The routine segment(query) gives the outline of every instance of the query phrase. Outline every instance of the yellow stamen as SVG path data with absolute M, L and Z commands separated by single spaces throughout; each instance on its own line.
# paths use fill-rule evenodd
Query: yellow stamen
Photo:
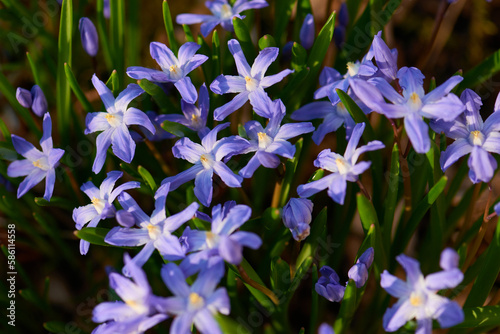
M 42 166 L 40 162 L 40 160 L 37 160 L 32 162 L 33 166 L 37 167 L 38 168 L 42 168 Z
M 245 79 L 248 84 L 252 79 L 251 77 L 247 76 L 245 76 Z
M 169 67 L 169 71 L 175 73 L 173 74 L 177 74 L 177 73 L 179 69 L 180 68 L 176 65 L 172 65 Z
M 346 173 L 348 170 L 348 166 L 345 160 L 341 158 L 338 158 L 335 160 L 339 173 L 342 174 Z
M 209 248 L 213 248 L 215 246 L 216 242 L 216 236 L 213 232 L 209 231 L 207 231 L 206 234 L 206 241 L 207 245 Z
M 482 146 L 484 142 L 484 136 L 481 131 L 477 130 L 470 132 L 470 137 L 469 137 L 471 140 L 473 145 Z
M 410 304 L 416 307 L 421 305 L 423 302 L 423 300 L 421 296 L 417 294 L 412 293 L 412 295 L 410 297 Z
M 202 307 L 204 303 L 204 299 L 198 294 L 194 292 L 191 292 L 189 296 L 189 301 L 190 305 L 196 308 Z

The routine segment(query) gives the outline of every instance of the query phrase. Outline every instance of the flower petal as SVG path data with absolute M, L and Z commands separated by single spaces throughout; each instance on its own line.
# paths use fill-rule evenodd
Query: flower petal
M 216 161 L 213 167 L 215 171 L 216 174 L 221 178 L 224 183 L 230 187 L 241 187 L 241 183 L 244 179 L 242 177 L 236 174 L 223 163 L 220 161 Z
M 36 168 L 20 183 L 18 189 L 17 194 L 17 198 L 20 198 L 36 185 L 42 181 L 46 176 L 46 172 L 38 168 Z
M 114 129 L 110 128 L 101 133 L 97 136 L 96 143 L 96 156 L 93 165 L 92 170 L 95 174 L 99 173 L 103 166 L 106 158 L 107 151 L 111 143 L 111 139 Z
M 214 110 L 214 120 L 220 121 L 224 120 L 227 116 L 238 109 L 243 106 L 248 99 L 249 93 L 250 92 L 244 91 L 237 95 L 229 102 L 220 107 L 219 107 Z
M 196 175 L 205 169 L 203 167 L 201 164 L 197 164 L 184 171 L 174 176 L 165 178 L 162 182 L 162 184 L 169 183 L 170 183 L 170 190 L 172 191 L 176 189 L 183 184 L 192 180 L 195 179 Z
M 429 150 L 431 145 L 428 132 L 429 130 L 427 125 L 418 114 L 411 113 L 407 115 L 404 119 L 404 125 L 407 132 L 409 138 L 416 152 L 421 154 L 425 153 Z
M 114 154 L 119 158 L 125 162 L 130 163 L 134 157 L 136 144 L 132 138 L 128 129 L 126 125 L 122 124 L 114 130 L 111 136 L 112 149 Z
M 274 75 L 272 75 L 262 78 L 260 85 L 262 88 L 266 88 L 271 86 L 277 83 L 282 81 L 285 77 L 294 72 L 295 71 L 288 69 L 286 69 Z
M 440 290 L 444 289 L 453 288 L 460 284 L 464 278 L 462 272 L 457 268 L 449 270 L 445 270 L 427 275 L 425 279 L 426 286 L 430 289 L 435 290 Z
M 179 92 L 182 98 L 182 99 L 191 104 L 195 103 L 198 97 L 196 89 L 193 84 L 190 78 L 186 76 L 186 77 L 183 78 L 175 82 L 175 86 Z
M 470 179 L 473 183 L 484 182 L 489 182 L 493 176 L 495 171 L 497 167 L 497 163 L 491 154 L 481 147 L 477 146 L 473 146 L 470 156 L 468 160 L 468 165 L 470 169 L 469 174 Z
M 27 159 L 25 159 L 21 160 L 13 161 L 9 166 L 7 170 L 7 175 L 12 178 L 17 177 L 29 175 L 33 170 L 38 169 L 38 168 L 33 165 L 33 162 Z
M 449 166 L 450 166 L 463 156 L 470 153 L 472 151 L 473 147 L 466 138 L 460 138 L 447 147 L 447 149 L 441 154 L 440 161 L 441 167 L 444 172 Z
M 189 295 L 190 291 L 189 287 L 185 281 L 185 277 L 181 270 L 173 263 L 168 263 L 162 267 L 161 272 L 161 276 L 165 284 L 172 293 L 177 296 L 187 297 Z
M 146 79 L 153 82 L 168 82 L 170 81 L 168 77 L 164 72 L 156 70 L 138 66 L 127 67 L 127 72 L 126 72 L 128 76 L 134 79 L 140 80 L 141 79 Z
M 176 66 L 180 67 L 179 62 L 172 51 L 164 44 L 157 42 L 150 42 L 150 52 L 151 56 L 160 66 L 163 70 L 168 69 L 172 66 Z
M 278 47 L 267 47 L 260 51 L 258 55 L 255 59 L 250 72 L 252 78 L 254 78 L 260 81 L 264 76 L 265 73 L 271 64 L 271 63 L 275 61 L 278 55 L 279 51 Z
M 194 191 L 195 195 L 202 204 L 206 206 L 210 205 L 212 199 L 213 189 L 212 181 L 213 173 L 213 169 L 205 169 L 200 172 L 196 175 Z
M 125 112 L 127 109 L 127 107 L 132 100 L 141 95 L 145 91 L 137 84 L 129 84 L 118 96 L 116 99 L 115 103 L 115 107 L 116 111 L 121 111 Z
M 244 77 L 249 76 L 251 76 L 251 69 L 247 61 L 239 43 L 236 39 L 232 39 L 228 41 L 228 47 L 230 51 L 234 58 L 236 64 L 237 70 L 240 75 Z
M 246 83 L 245 79 L 241 76 L 221 75 L 215 78 L 213 82 L 211 83 L 210 88 L 213 92 L 219 95 L 229 93 L 238 93 L 246 91 Z
M 102 81 L 98 79 L 95 73 L 92 77 L 92 82 L 100 97 L 105 106 L 106 110 L 113 108 L 115 103 L 115 99 L 111 91 Z

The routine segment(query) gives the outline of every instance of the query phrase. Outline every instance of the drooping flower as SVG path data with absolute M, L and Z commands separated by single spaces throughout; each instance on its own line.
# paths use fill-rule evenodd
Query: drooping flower
M 315 285 L 315 291 L 320 295 L 332 302 L 340 302 L 343 298 L 345 290 L 345 286 L 339 283 L 340 279 L 338 275 L 335 270 L 328 266 L 324 266 L 319 270 L 321 275 L 318 281 Z
M 256 113 L 262 117 L 270 118 L 267 112 L 272 101 L 264 89 L 273 85 L 279 82 L 293 71 L 286 69 L 274 75 L 265 77 L 264 75 L 271 63 L 275 61 L 278 55 L 279 49 L 275 47 L 264 48 L 256 58 L 251 68 L 250 67 L 237 40 L 231 39 L 228 43 L 229 49 L 235 60 L 239 76 L 225 75 L 220 75 L 210 84 L 210 88 L 215 94 L 238 93 L 233 100 L 214 110 L 214 119 L 219 121 L 224 119 L 230 114 L 241 107 L 249 100 Z
M 91 203 L 85 206 L 81 206 L 73 210 L 73 220 L 75 221 L 77 230 L 81 229 L 88 223 L 87 227 L 96 227 L 100 220 L 115 217 L 116 210 L 113 203 L 117 196 L 121 194 L 123 191 L 140 187 L 140 183 L 135 181 L 129 181 L 119 186 L 113 190 L 115 184 L 118 179 L 122 177 L 123 173 L 119 171 L 112 171 L 107 174 L 106 178 L 98 189 L 90 180 L 82 185 L 81 190 L 91 199 Z M 88 251 L 90 244 L 89 242 L 82 239 L 80 242 L 80 254 L 85 255 Z
M 82 46 L 86 53 L 92 57 L 96 56 L 99 48 L 98 37 L 97 31 L 94 25 L 90 19 L 86 17 L 82 17 L 79 22 L 79 27 L 82 45 Z
M 374 256 L 374 251 L 373 247 L 369 247 L 358 259 L 355 265 L 351 267 L 348 273 L 348 277 L 355 282 L 357 288 L 360 288 L 365 285 L 366 281 L 367 281 L 369 272 L 368 271 L 373 262 Z
M 306 15 L 306 16 L 301 27 L 299 36 L 301 44 L 306 50 L 310 49 L 313 45 L 315 37 L 315 27 L 314 16 L 310 13 Z
M 299 135 L 310 132 L 314 130 L 314 126 L 309 122 L 280 125 L 286 113 L 285 105 L 279 99 L 272 102 L 269 109 L 270 119 L 268 124 L 264 130 L 260 123 L 256 121 L 249 121 L 244 126 L 249 139 L 250 144 L 244 153 L 252 152 L 256 152 L 245 167 L 240 170 L 239 174 L 245 178 L 250 178 L 258 167 L 262 165 L 267 168 L 276 168 L 280 162 L 279 155 L 288 159 L 293 159 L 295 152 L 295 146 L 288 142 L 288 140 Z
M 134 79 L 146 79 L 153 82 L 162 83 L 170 82 L 174 84 L 183 99 L 190 104 L 194 104 L 197 99 L 197 92 L 188 74 L 195 69 L 202 65 L 209 57 L 196 53 L 201 46 L 193 42 L 187 42 L 180 47 L 177 58 L 171 50 L 164 44 L 157 42 L 150 43 L 150 52 L 151 56 L 158 64 L 162 71 L 136 66 L 127 68 L 127 75 Z
M 153 294 L 144 271 L 133 263 L 127 253 L 124 258 L 125 265 L 129 267 L 131 280 L 117 273 L 109 274 L 110 286 L 123 301 L 117 301 L 103 302 L 94 307 L 92 320 L 97 323 L 102 323 L 91 334 L 114 334 L 118 333 L 129 334 L 138 334 L 142 333 L 168 318 L 166 314 L 158 313 L 155 301 L 158 299 Z
M 130 163 L 134 157 L 136 145 L 129 132 L 128 126 L 133 125 L 139 125 L 145 128 L 154 135 L 155 128 L 145 113 L 136 108 L 127 108 L 129 103 L 135 98 L 144 92 L 140 86 L 136 84 L 130 84 L 115 99 L 110 89 L 94 74 L 92 78 L 92 83 L 99 94 L 106 108 L 106 112 L 96 112 L 87 114 L 85 134 L 101 131 L 104 131 L 97 136 L 96 145 L 96 155 L 92 169 L 95 174 L 99 173 L 103 166 L 106 158 L 107 150 L 111 144 L 114 154 L 123 161 Z
M 242 177 L 232 172 L 221 160 L 225 157 L 233 155 L 245 150 L 249 144 L 245 139 L 237 136 L 226 137 L 217 141 L 217 133 L 221 130 L 229 126 L 229 122 L 218 125 L 201 139 L 201 145 L 193 142 L 188 138 L 185 137 L 176 142 L 172 150 L 174 156 L 188 161 L 194 165 L 188 169 L 174 176 L 165 178 L 161 184 L 170 183 L 170 189 L 175 190 L 181 185 L 195 178 L 194 193 L 203 205 L 209 206 L 212 200 L 213 188 L 212 179 L 215 172 L 228 187 L 241 187 Z
M 18 87 L 16 91 L 16 98 L 17 100 L 23 107 L 28 109 L 31 108 L 32 102 L 32 96 L 30 92 L 26 89 L 19 87 Z
M 51 118 L 49 113 L 45 113 L 43 120 L 43 135 L 40 141 L 41 151 L 40 151 L 24 139 L 15 135 L 11 135 L 13 145 L 16 151 L 27 159 L 14 161 L 8 166 L 7 173 L 8 177 L 14 177 L 27 176 L 19 185 L 17 192 L 17 198 L 21 197 L 25 194 L 32 188 L 45 178 L 45 191 L 43 197 L 45 200 L 50 201 L 53 191 L 56 177 L 55 168 L 59 165 L 59 161 L 65 153 L 63 149 L 53 148 L 53 141 L 51 136 L 52 130 Z
M 194 215 L 199 206 L 198 203 L 192 203 L 184 210 L 167 218 L 165 210 L 166 198 L 171 184 L 167 183 L 159 187 L 155 195 L 155 208 L 150 217 L 143 211 L 132 197 L 126 193 L 122 193 L 118 198 L 119 202 L 123 208 L 130 215 L 121 215 L 117 213 L 117 219 L 120 224 L 127 227 L 115 227 L 109 232 L 105 238 L 105 242 L 117 246 L 127 246 L 131 247 L 140 246 L 144 246 L 142 250 L 129 262 L 140 267 L 149 259 L 156 248 L 164 259 L 174 261 L 184 258 L 185 254 L 185 250 L 180 243 L 178 238 L 172 234 L 175 231 L 183 224 L 191 219 Z M 128 276 L 130 268 L 127 264 L 123 269 L 123 273 Z M 138 228 L 133 228 L 130 223 L 131 217 Z
M 226 289 L 223 287 L 216 289 L 217 285 L 224 274 L 223 267 L 219 270 L 207 270 L 200 273 L 194 283 L 190 287 L 186 282 L 186 278 L 181 270 L 173 263 L 169 263 L 164 265 L 161 271 L 161 275 L 164 282 L 174 296 L 160 299 L 158 301 L 158 309 L 169 314 L 176 315 L 170 328 L 170 334 L 187 334 L 191 332 L 191 325 L 194 324 L 198 331 L 204 334 L 223 334 L 214 316 L 217 312 L 226 315 L 230 314 L 230 302 Z
M 262 242 L 259 236 L 254 233 L 243 231 L 235 231 L 241 226 L 251 217 L 251 208 L 245 205 L 238 205 L 233 201 L 229 201 L 222 206 L 220 203 L 212 208 L 211 231 L 191 230 L 188 226 L 183 234 L 183 238 L 188 246 L 188 250 L 191 254 L 184 259 L 180 267 L 188 277 L 201 269 L 208 267 L 207 262 L 211 257 L 219 257 L 223 259 L 228 263 L 236 265 L 241 263 L 243 256 L 243 247 L 248 247 L 254 249 L 261 247 Z
M 297 192 L 300 197 L 308 197 L 318 192 L 328 188 L 328 195 L 336 202 L 343 205 L 346 191 L 347 181 L 354 182 L 358 181 L 358 176 L 370 167 L 371 162 L 367 161 L 357 162 L 360 155 L 365 152 L 381 149 L 385 147 L 383 143 L 376 140 L 370 142 L 356 149 L 365 127 L 365 123 L 360 123 L 355 126 L 343 156 L 328 149 L 321 151 L 314 163 L 315 166 L 326 170 L 332 173 L 318 180 L 302 185 L 298 185 Z
M 292 232 L 293 238 L 297 241 L 301 241 L 305 239 L 310 233 L 310 225 L 312 218 L 313 202 L 308 199 L 302 198 L 291 198 L 287 204 L 283 207 L 282 214 L 282 219 L 285 226 Z
M 346 132 L 346 138 L 349 139 L 352 133 L 355 123 L 346 107 L 340 100 L 336 100 L 336 102 L 328 101 L 317 101 L 307 104 L 292 113 L 291 118 L 298 121 L 307 121 L 319 118 L 323 118 L 323 121 L 314 132 L 312 136 L 313 141 L 318 145 L 320 145 L 326 134 L 336 131 L 340 126 L 344 125 Z M 354 94 L 349 91 L 349 95 L 365 114 L 367 114 L 372 111 L 363 103 Z M 333 95 L 330 94 L 329 97 Z
M 397 66 L 397 60 L 398 56 L 397 49 L 390 49 L 384 41 L 381 36 L 381 31 L 379 31 L 374 37 L 369 53 L 372 53 L 382 78 L 389 82 L 391 82 L 397 78 L 398 67 Z
M 497 167 L 497 162 L 491 153 L 500 153 L 500 93 L 497 98 L 493 114 L 483 123 L 479 110 L 482 104 L 481 99 L 474 91 L 466 88 L 461 95 L 461 100 L 465 105 L 465 112 L 461 116 L 450 122 L 437 121 L 430 124 L 434 131 L 439 132 L 443 131 L 447 137 L 455 139 L 455 142 L 450 145 L 441 155 L 440 161 L 442 170 L 444 171 L 461 157 L 470 153 L 468 161 L 469 171 L 469 177 L 473 183 L 484 182 L 489 182 L 492 178 Z
M 210 130 L 206 125 L 210 105 L 209 102 L 209 97 L 208 90 L 204 82 L 199 91 L 198 103 L 198 107 L 183 100 L 181 100 L 181 108 L 184 115 L 172 114 L 161 115 L 164 120 L 167 120 L 172 122 L 176 122 L 185 126 L 192 130 L 197 132 L 200 138 L 203 138 Z
M 32 104 L 31 108 L 34 113 L 38 116 L 41 117 L 46 113 L 48 112 L 48 104 L 45 96 L 42 90 L 38 85 L 34 85 L 31 90 L 32 100 Z
M 386 331 L 391 332 L 396 331 L 408 321 L 415 318 L 417 321 L 417 333 L 428 334 L 432 333 L 432 319 L 436 319 L 442 328 L 447 328 L 460 323 L 464 320 L 464 314 L 461 308 L 457 303 L 437 294 L 438 290 L 456 287 L 463 280 L 463 275 L 457 275 L 460 270 L 444 270 L 437 273 L 431 274 L 424 278 L 420 270 L 419 262 L 414 259 L 401 254 L 395 258 L 406 271 L 407 277 L 407 281 L 405 282 L 385 271 L 381 275 L 381 279 L 380 284 L 389 294 L 399 299 L 392 307 L 386 310 L 383 319 L 383 326 Z
M 200 29 L 203 36 L 207 37 L 210 32 L 219 24 L 223 27 L 223 29 L 230 32 L 234 31 L 232 19 L 235 17 L 242 19 L 246 16 L 238 15 L 242 12 L 249 9 L 255 9 L 267 7 L 268 3 L 264 0 L 237 0 L 232 7 L 227 0 L 214 0 L 212 1 L 206 1 L 205 4 L 212 13 L 214 15 L 185 14 L 181 14 L 176 17 L 176 22 L 179 24 L 193 24 L 202 23 Z
M 403 91 L 401 96 L 384 78 L 372 78 L 367 81 L 356 79 L 350 79 L 352 90 L 367 106 L 391 119 L 404 118 L 405 129 L 414 148 L 417 153 L 426 153 L 431 147 L 428 131 L 428 126 L 421 117 L 437 120 L 452 121 L 464 110 L 464 106 L 458 97 L 450 92 L 463 78 L 459 76 L 454 76 L 427 94 L 424 93 L 423 84 L 424 75 L 416 68 L 403 67 L 396 74 Z M 385 102 L 384 97 L 391 102 Z

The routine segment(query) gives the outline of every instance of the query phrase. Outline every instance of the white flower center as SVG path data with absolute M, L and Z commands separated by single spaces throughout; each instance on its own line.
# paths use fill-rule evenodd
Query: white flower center
M 176 65 L 171 65 L 169 68 L 169 72 L 172 80 L 177 80 L 181 79 L 182 75 L 180 68 Z
M 202 308 L 204 305 L 204 299 L 198 294 L 194 292 L 191 292 L 188 298 L 189 300 L 189 304 L 188 309 L 192 310 L 196 310 Z
M 33 166 L 41 169 L 45 171 L 49 170 L 50 168 L 50 167 L 48 163 L 48 159 L 45 157 L 41 157 L 41 158 L 34 161 L 32 161 Z
M 416 92 L 413 92 L 410 96 L 407 102 L 407 103 L 410 108 L 411 109 L 417 111 L 422 107 L 422 102 L 419 96 Z
M 161 235 L 161 230 L 159 226 L 151 224 L 146 225 L 150 239 L 155 240 Z
M 352 77 L 358 74 L 360 66 L 360 63 L 348 62 L 347 65 L 347 72 L 348 76 Z
M 202 120 L 201 117 L 195 114 L 192 114 L 191 119 L 191 123 L 193 128 L 197 129 L 201 127 L 203 125 L 201 124 Z
M 349 113 L 345 106 L 342 102 L 339 102 L 337 105 L 337 111 L 340 115 L 344 116 L 349 114 Z
M 203 154 L 202 156 L 201 154 L 200 160 L 202 164 L 205 169 L 212 169 L 215 161 L 214 160 L 211 154 Z
M 226 4 L 224 4 L 221 8 L 220 14 L 220 18 L 223 19 L 227 19 L 232 17 L 233 15 L 232 9 L 230 5 Z
M 218 243 L 218 235 L 217 235 L 210 231 L 207 231 L 206 234 L 206 243 L 209 249 L 212 249 L 216 247 Z
M 99 214 L 101 214 L 105 207 L 105 201 L 101 199 L 94 197 L 91 200 L 91 202 L 93 205 L 95 209 L 98 213 Z
M 105 117 L 108 123 L 113 127 L 117 127 L 121 125 L 122 123 L 123 118 L 122 115 L 118 114 L 111 114 L 109 113 L 105 115 Z
M 420 307 L 425 301 L 425 297 L 421 294 L 418 292 L 412 292 L 409 299 L 410 304 L 415 307 Z
M 135 300 L 125 300 L 125 303 L 131 308 L 138 314 L 144 314 L 149 312 L 148 307 L 142 303 Z
M 258 137 L 259 147 L 261 149 L 266 149 L 273 141 L 273 139 L 264 132 L 259 132 L 257 133 Z
M 338 172 L 341 174 L 347 174 L 349 170 L 349 163 L 342 158 L 338 158 L 335 160 L 336 166 L 337 164 Z
M 471 131 L 469 136 L 469 140 L 472 144 L 473 145 L 478 146 L 482 146 L 484 142 L 484 136 L 482 132 L 478 130 L 474 130 L 476 131 Z
M 258 88 L 259 84 L 258 80 L 255 79 L 249 76 L 246 76 L 245 79 L 246 83 L 246 87 L 247 91 L 253 91 Z

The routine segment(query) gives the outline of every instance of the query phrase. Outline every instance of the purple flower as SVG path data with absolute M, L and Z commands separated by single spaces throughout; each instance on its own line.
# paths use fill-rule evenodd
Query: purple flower
M 243 256 L 243 247 L 248 247 L 253 249 L 257 249 L 261 246 L 262 242 L 259 236 L 254 233 L 243 231 L 236 231 L 251 217 L 251 208 L 245 205 L 236 205 L 235 201 L 225 202 L 224 207 L 220 203 L 212 208 L 211 231 L 190 230 L 188 226 L 184 232 L 183 237 L 188 246 L 188 252 L 193 252 L 182 261 L 180 268 L 188 277 L 203 268 L 207 267 L 207 261 L 213 257 L 220 257 L 230 264 L 236 265 L 241 263 Z
M 293 238 L 297 241 L 301 241 L 305 239 L 310 233 L 310 225 L 312 218 L 313 202 L 308 199 L 302 198 L 291 198 L 287 204 L 283 207 L 282 214 L 282 219 L 285 226 L 292 232 Z
M 209 96 L 207 88 L 204 82 L 200 88 L 198 100 L 198 107 L 185 101 L 186 100 L 181 100 L 181 107 L 183 115 L 172 114 L 162 115 L 163 120 L 167 120 L 173 122 L 181 124 L 198 133 L 199 137 L 202 138 L 210 131 L 206 124 L 210 105 L 209 102 Z
M 307 14 L 301 27 L 299 36 L 302 45 L 306 50 L 310 49 L 313 45 L 315 37 L 315 27 L 314 16 L 311 14 Z
M 48 112 L 48 104 L 45 96 L 42 90 L 38 85 L 34 85 L 31 90 L 32 100 L 33 101 L 31 106 L 32 110 L 37 116 L 41 117 L 46 113 Z
M 357 288 L 364 286 L 368 278 L 368 268 L 372 265 L 374 257 L 374 251 L 373 247 L 370 247 L 360 256 L 353 267 L 351 267 L 348 273 L 348 277 L 353 280 L 354 280 Z
M 230 114 L 244 105 L 247 100 L 249 100 L 256 113 L 262 117 L 270 118 L 267 112 L 272 101 L 264 90 L 266 88 L 279 82 L 293 71 L 288 69 L 283 70 L 277 74 L 265 77 L 264 75 L 271 63 L 275 61 L 278 55 L 279 49 L 275 47 L 269 47 L 262 50 L 256 58 L 251 68 L 250 67 L 237 40 L 231 39 L 228 43 L 229 49 L 235 60 L 239 76 L 224 75 L 220 75 L 211 83 L 210 88 L 215 94 L 238 93 L 230 102 L 214 110 L 214 119 L 219 121 L 224 119 Z
M 82 17 L 79 22 L 79 27 L 82 45 L 82 46 L 86 53 L 92 57 L 96 57 L 99 47 L 97 30 L 91 20 L 86 17 Z
M 110 8 L 110 0 L 104 0 L 103 3 L 103 16 L 108 19 L 110 18 L 110 13 L 111 15 Z
M 335 334 L 334 330 L 333 330 L 332 326 L 331 326 L 326 323 L 322 323 L 318 329 L 318 334 Z
M 245 150 L 249 144 L 246 140 L 240 137 L 236 136 L 227 137 L 220 140 L 216 140 L 219 131 L 229 126 L 229 122 L 218 125 L 205 136 L 201 141 L 201 145 L 193 142 L 188 138 L 184 137 L 177 141 L 172 149 L 173 154 L 176 158 L 180 158 L 188 161 L 194 165 L 188 169 L 174 176 L 165 178 L 161 184 L 170 183 L 170 189 L 175 190 L 181 185 L 195 178 L 194 193 L 203 205 L 209 206 L 212 200 L 213 188 L 212 182 L 213 174 L 216 173 L 228 187 L 241 187 L 242 177 L 233 173 L 221 160 L 225 157 L 233 155 Z
M 397 74 L 404 95 L 400 95 L 384 78 L 373 78 L 366 81 L 355 79 L 350 80 L 353 91 L 367 106 L 389 118 L 404 118 L 405 129 L 414 148 L 417 153 L 425 153 L 429 150 L 431 145 L 428 133 L 428 126 L 422 118 L 449 121 L 453 121 L 464 109 L 464 105 L 456 95 L 449 93 L 463 78 L 459 76 L 454 76 L 427 94 L 424 93 L 423 84 L 424 75 L 416 68 L 402 67 Z M 391 102 L 385 102 L 384 97 Z
M 381 75 L 386 81 L 391 82 L 397 78 L 398 67 L 397 66 L 397 60 L 398 54 L 396 49 L 391 50 L 389 48 L 381 37 L 381 31 L 379 31 L 374 37 L 369 53 L 372 53 L 378 68 Z
M 118 198 L 121 205 L 128 214 L 117 214 L 117 219 L 120 224 L 127 227 L 115 227 L 109 232 L 105 238 L 106 242 L 112 245 L 133 247 L 140 246 L 144 246 L 141 251 L 129 262 L 140 267 L 145 263 L 156 249 L 157 249 L 164 259 L 172 261 L 178 260 L 184 258 L 185 254 L 185 250 L 180 243 L 178 238 L 172 234 L 175 231 L 183 224 L 191 219 L 194 215 L 199 206 L 197 203 L 192 203 L 184 210 L 167 218 L 165 210 L 166 198 L 169 191 L 170 184 L 166 183 L 159 188 L 155 195 L 155 208 L 151 216 L 146 215 L 131 196 L 126 193 L 122 193 Z M 130 265 L 126 265 L 123 269 L 123 273 L 129 277 Z M 134 221 L 139 228 L 131 228 L 131 221 Z
M 271 117 L 265 130 L 260 123 L 256 121 L 250 121 L 246 123 L 244 127 L 249 138 L 250 146 L 246 149 L 245 153 L 252 152 L 256 152 L 245 167 L 238 173 L 245 178 L 250 178 L 258 167 L 262 165 L 267 168 L 276 168 L 280 162 L 278 155 L 291 160 L 295 154 L 295 146 L 288 142 L 287 140 L 296 136 L 313 131 L 314 129 L 313 125 L 308 122 L 301 123 L 280 125 L 286 113 L 285 107 L 281 100 L 272 101 L 269 113 Z
M 317 101 L 309 103 L 295 111 L 290 117 L 294 120 L 303 121 L 321 118 L 324 120 L 323 121 L 314 132 L 312 136 L 313 141 L 318 145 L 320 145 L 326 134 L 336 131 L 342 124 L 346 129 L 346 138 L 349 139 L 352 133 L 355 123 L 346 107 L 340 100 L 336 100 L 336 102 L 326 101 Z M 349 95 L 365 114 L 367 114 L 372 111 L 363 103 L 349 90 Z
M 30 92 L 26 89 L 19 87 L 18 87 L 16 91 L 16 98 L 17 100 L 23 107 L 28 109 L 31 108 L 32 102 L 32 96 Z
M 195 282 L 190 287 L 186 282 L 186 278 L 180 269 L 173 263 L 169 263 L 164 265 L 161 271 L 161 275 L 164 282 L 174 296 L 165 298 L 159 299 L 158 304 L 158 309 L 169 314 L 176 315 L 170 328 L 170 334 L 187 334 L 191 332 L 191 326 L 193 323 L 199 332 L 209 334 L 217 334 L 222 333 L 217 322 L 214 318 L 215 313 L 221 313 L 227 316 L 230 312 L 230 302 L 226 289 L 223 287 L 216 289 L 217 285 L 224 274 L 224 270 L 207 270 L 199 274 Z
M 317 293 L 332 302 L 340 302 L 343 298 L 345 290 L 345 286 L 341 285 L 339 282 L 340 279 L 335 270 L 328 266 L 324 266 L 319 270 L 321 275 L 318 281 L 315 285 L 315 289 Z
M 383 143 L 376 140 L 369 143 L 356 149 L 365 127 L 365 123 L 360 123 L 355 126 L 345 151 L 344 156 L 333 152 L 328 148 L 319 153 L 318 157 L 314 162 L 315 166 L 326 170 L 333 173 L 320 179 L 303 185 L 298 185 L 297 192 L 300 197 L 308 197 L 318 192 L 328 188 L 328 195 L 336 202 L 343 205 L 346 191 L 347 181 L 354 182 L 358 181 L 358 176 L 370 167 L 371 162 L 367 161 L 357 162 L 360 155 L 365 152 L 381 149 L 385 147 Z
M 439 132 L 443 131 L 445 135 L 456 140 L 441 154 L 440 162 L 442 170 L 444 171 L 461 157 L 470 153 L 468 161 L 469 171 L 469 177 L 473 183 L 484 182 L 489 182 L 493 176 L 497 166 L 497 162 L 491 153 L 500 153 L 500 93 L 495 105 L 494 113 L 483 123 L 479 110 L 482 104 L 481 99 L 474 91 L 467 89 L 461 94 L 461 100 L 465 105 L 465 112 L 461 116 L 450 122 L 438 121 L 430 123 L 434 131 Z
M 93 172 L 97 174 L 102 168 L 105 162 L 107 150 L 111 144 L 113 152 L 117 157 L 126 162 L 130 163 L 134 157 L 136 144 L 133 140 L 129 131 L 128 126 L 133 125 L 139 125 L 144 127 L 153 134 L 155 133 L 155 128 L 145 113 L 136 108 L 127 108 L 129 103 L 135 98 L 144 92 L 140 86 L 136 84 L 129 84 L 127 88 L 120 93 L 115 100 L 111 91 L 94 73 L 92 79 L 92 83 L 99 94 L 106 108 L 106 112 L 96 112 L 87 114 L 85 134 L 101 131 L 104 131 L 97 136 L 96 145 L 97 153 L 92 168 Z
M 172 82 L 179 92 L 183 100 L 194 105 L 197 99 L 197 91 L 188 75 L 192 71 L 197 68 L 209 58 L 205 55 L 195 54 L 201 46 L 193 42 L 189 42 L 182 45 L 179 50 L 177 58 L 171 50 L 164 44 L 157 42 L 150 43 L 150 52 L 151 56 L 158 64 L 161 68 L 161 71 L 137 66 L 127 68 L 127 75 L 134 79 L 146 79 L 153 82 L 161 83 Z
M 380 284 L 389 294 L 399 299 L 392 307 L 386 310 L 383 319 L 383 326 L 386 331 L 391 332 L 396 331 L 408 321 L 414 318 L 417 320 L 417 333 L 428 334 L 432 333 L 432 319 L 436 319 L 442 328 L 447 328 L 463 322 L 464 316 L 462 309 L 457 303 L 437 294 L 438 290 L 456 287 L 462 281 L 463 276 L 458 268 L 451 270 L 444 270 L 437 273 L 431 274 L 424 278 L 420 270 L 419 262 L 402 254 L 396 257 L 396 259 L 406 271 L 407 277 L 407 281 L 405 282 L 390 274 L 385 269 L 381 276 Z M 443 260 L 443 253 L 440 258 Z
M 145 273 L 131 261 L 129 255 L 125 254 L 124 259 L 125 265 L 129 267 L 131 280 L 116 273 L 109 274 L 110 286 L 123 301 L 106 302 L 102 302 L 94 308 L 92 320 L 97 323 L 103 323 L 92 332 L 94 334 L 111 334 L 120 333 L 127 334 L 142 333 L 168 318 L 166 314 L 158 314 L 156 302 L 158 298 L 153 295 Z
M 82 185 L 81 190 L 91 199 L 91 203 L 85 206 L 81 206 L 73 210 L 73 220 L 75 221 L 77 230 L 82 229 L 88 222 L 88 227 L 96 227 L 100 220 L 114 217 L 116 212 L 115 208 L 112 203 L 123 191 L 140 187 L 140 183 L 133 181 L 127 182 L 119 186 L 114 191 L 113 189 L 116 181 L 122 177 L 123 173 L 119 171 L 112 171 L 107 174 L 106 178 L 98 189 L 90 180 Z M 87 254 L 90 243 L 84 240 L 80 240 L 80 253 L 83 255 Z
M 176 138 L 176 136 L 164 130 L 161 125 L 166 119 L 168 115 L 164 114 L 157 115 L 155 111 L 146 111 L 146 114 L 156 130 L 154 134 L 151 134 L 148 132 L 143 131 L 147 139 L 151 141 L 161 141 L 167 139 L 171 139 Z M 141 137 L 140 140 L 143 138 L 138 134 L 136 133 L 138 137 Z
M 185 14 L 181 14 L 176 17 L 176 22 L 179 24 L 193 24 L 202 23 L 200 29 L 203 36 L 207 37 L 210 32 L 219 24 L 227 31 L 231 32 L 234 31 L 232 19 L 235 17 L 242 19 L 245 17 L 238 15 L 243 11 L 250 9 L 256 9 L 268 6 L 267 2 L 264 0 L 237 0 L 232 7 L 227 0 L 214 0 L 205 2 L 206 7 L 211 11 L 213 15 Z
M 15 135 L 11 135 L 13 145 L 16 151 L 27 159 L 14 161 L 8 166 L 7 173 L 8 177 L 14 177 L 27 176 L 19 185 L 17 193 L 17 198 L 21 197 L 32 188 L 45 178 L 45 190 L 43 198 L 48 201 L 51 199 L 54 187 L 56 175 L 55 168 L 59 165 L 59 161 L 65 153 L 63 149 L 53 148 L 53 141 L 51 136 L 52 126 L 50 114 L 46 113 L 43 119 L 43 135 L 40 141 L 42 152 L 37 149 L 30 143 L 24 139 Z

